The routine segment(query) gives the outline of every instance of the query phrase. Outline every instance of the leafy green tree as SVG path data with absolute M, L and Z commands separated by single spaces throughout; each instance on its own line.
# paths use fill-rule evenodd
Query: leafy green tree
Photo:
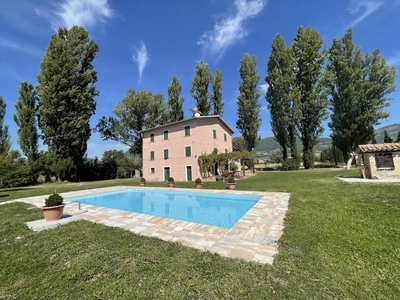
M 259 139 L 258 134 L 261 124 L 261 116 L 260 118 L 261 106 L 259 100 L 261 94 L 258 88 L 258 84 L 260 79 L 260 75 L 258 75 L 257 63 L 257 59 L 255 55 L 251 57 L 247 52 L 241 61 L 241 65 L 239 70 L 240 74 L 241 82 L 239 82 L 239 93 L 237 102 L 238 106 L 237 115 L 238 113 L 238 120 L 236 123 L 236 127 L 242 135 L 247 144 L 247 150 L 250 151 L 255 148 Z
M 3 154 L 7 153 L 10 149 L 11 145 L 11 141 L 10 137 L 8 133 L 8 126 L 3 126 L 4 119 L 6 111 L 6 104 L 1 95 L 0 98 L 0 155 Z
M 21 155 L 17 150 L 12 150 L 12 151 L 0 154 L 0 187 L 5 188 L 29 185 L 33 183 L 33 179 L 30 173 L 30 169 L 25 158 L 21 157 Z
M 293 56 L 297 60 L 296 73 L 296 80 L 294 88 L 299 93 L 299 101 L 294 105 L 297 107 L 300 117 L 297 122 L 297 126 L 303 146 L 303 162 L 306 169 L 314 167 L 314 148 L 318 142 L 318 138 L 323 134 L 324 130 L 322 121 L 328 119 L 328 114 L 327 109 L 329 104 L 328 99 L 329 90 L 327 89 L 327 85 L 324 74 L 324 64 L 326 59 L 327 53 L 323 46 L 323 40 L 320 34 L 314 29 L 309 27 L 306 29 L 301 26 L 298 29 L 297 35 L 292 44 Z
M 372 55 L 367 54 L 363 55 L 360 48 L 353 43 L 352 38 L 352 30 L 348 29 L 342 39 L 334 39 L 329 55 L 328 71 L 331 78 L 330 83 L 330 92 L 332 97 L 331 104 L 331 121 L 328 125 L 332 132 L 331 136 L 335 145 L 344 153 L 349 156 L 347 167 L 349 168 L 359 144 L 365 144 L 372 140 L 375 134 L 374 126 L 379 124 L 379 120 L 389 117 L 389 113 L 382 110 L 390 104 L 390 98 L 386 98 L 385 95 L 395 90 L 395 83 L 396 71 L 395 67 L 389 67 L 379 50 L 375 50 Z
M 107 118 L 104 116 L 100 119 L 96 128 L 100 133 L 101 137 L 105 140 L 112 140 L 120 142 L 130 147 L 130 153 L 140 155 L 142 154 L 142 136 L 140 132 L 143 130 L 168 123 L 169 117 L 169 113 L 167 109 L 167 104 L 164 100 L 162 94 L 157 94 L 153 95 L 151 91 L 137 91 L 132 88 L 127 91 L 127 95 L 122 100 L 114 109 L 114 113 L 117 117 L 111 117 Z
M 397 138 L 395 142 L 398 143 L 400 143 L 400 131 L 398 131 Z
M 38 137 L 36 116 L 37 104 L 38 99 L 33 85 L 23 80 L 19 88 L 19 95 L 16 103 L 15 104 L 15 113 L 13 116 L 14 120 L 19 127 L 18 132 L 18 143 L 23 153 L 28 159 L 29 164 L 33 165 L 38 157 Z
M 211 81 L 211 77 L 212 75 L 209 66 L 202 61 L 196 66 L 196 74 L 193 79 L 192 83 L 192 87 L 190 88 L 190 92 L 191 96 L 195 99 L 195 104 L 198 110 L 201 114 L 206 116 L 210 114 L 211 105 L 209 99 L 209 85 Z
M 212 93 L 210 99 L 211 105 L 213 109 L 213 115 L 218 115 L 222 117 L 223 113 L 223 108 L 224 104 L 222 101 L 222 82 L 223 76 L 222 72 L 218 68 L 216 71 L 216 75 L 212 77 Z
M 386 130 L 384 130 L 384 143 L 392 143 L 393 141 L 393 140 L 390 136 Z
M 293 57 L 291 48 L 287 48 L 284 39 L 278 34 L 273 40 L 271 53 L 267 63 L 268 71 L 268 76 L 264 79 L 268 84 L 266 99 L 268 103 L 268 108 L 270 112 L 271 119 L 270 123 L 275 139 L 282 149 L 283 160 L 286 161 L 288 157 L 288 150 L 290 149 L 292 159 L 299 161 L 298 166 L 300 163 L 297 148 L 296 137 L 297 133 L 296 126 L 296 122 L 299 118 L 296 104 L 299 100 L 299 95 L 298 90 L 293 88 L 296 80 L 296 61 Z
M 247 143 L 244 139 L 244 138 L 240 136 L 241 137 L 234 137 L 232 138 L 232 142 L 236 144 L 241 150 L 245 150 L 249 148 L 248 147 Z
M 170 115 L 170 122 L 174 122 L 179 121 L 184 119 L 184 113 L 183 109 L 184 97 L 179 98 L 182 90 L 182 86 L 180 83 L 178 78 L 174 75 L 171 83 L 168 87 L 168 107 Z
M 88 33 L 83 27 L 73 26 L 70 30 L 63 28 L 59 28 L 57 33 L 52 35 L 41 65 L 41 71 L 38 77 L 37 91 L 39 98 L 38 112 L 39 116 L 38 123 L 43 135 L 44 142 L 55 155 L 55 159 L 59 161 L 57 175 L 60 179 L 61 174 L 70 175 L 73 169 L 81 165 L 87 149 L 87 142 L 91 135 L 90 118 L 94 113 L 96 108 L 95 96 L 99 94 L 94 84 L 97 80 L 97 73 L 92 63 L 99 49 L 96 43 L 89 39 Z M 69 166 L 72 160 L 74 168 L 67 173 L 59 168 Z

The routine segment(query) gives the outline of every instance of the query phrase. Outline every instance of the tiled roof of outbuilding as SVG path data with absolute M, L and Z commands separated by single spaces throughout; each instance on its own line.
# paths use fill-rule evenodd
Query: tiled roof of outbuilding
M 400 143 L 383 143 L 381 144 L 375 144 L 359 145 L 360 151 L 364 153 L 381 152 L 393 152 L 400 151 Z

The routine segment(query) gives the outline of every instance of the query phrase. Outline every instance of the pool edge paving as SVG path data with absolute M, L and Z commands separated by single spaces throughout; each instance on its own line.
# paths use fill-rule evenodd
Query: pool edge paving
M 225 257 L 236 258 L 267 264 L 272 264 L 275 256 L 278 252 L 277 242 L 283 233 L 285 216 L 287 211 L 290 194 L 278 192 L 261 192 L 230 190 L 210 190 L 202 189 L 201 193 L 213 193 L 259 195 L 263 197 L 231 228 L 224 228 L 159 217 L 84 204 L 81 204 L 81 210 L 78 209 L 79 204 L 75 202 L 66 202 L 64 213 L 72 216 L 79 215 L 79 219 L 90 221 L 108 226 L 123 228 L 137 234 L 159 238 L 166 241 L 177 242 L 189 247 L 218 254 Z M 158 188 L 122 186 L 61 193 L 64 198 L 73 197 L 126 189 L 155 190 L 171 190 L 166 188 Z M 19 199 L 1 203 L 23 202 L 42 207 L 46 196 L 39 196 Z M 180 189 L 176 192 L 196 192 L 192 189 Z

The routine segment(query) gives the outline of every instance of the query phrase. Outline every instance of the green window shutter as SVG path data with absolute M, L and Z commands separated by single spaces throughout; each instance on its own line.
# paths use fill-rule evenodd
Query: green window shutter
M 225 132 L 224 134 L 224 140 L 226 143 L 227 140 L 227 136 Z
M 168 140 L 168 131 L 164 131 L 164 140 Z
M 168 149 L 164 149 L 164 159 L 168 159 L 169 157 L 169 150 Z
M 151 151 L 150 154 L 150 160 L 154 160 L 154 151 Z
M 150 142 L 154 142 L 154 134 L 150 134 Z
M 216 139 L 217 138 L 216 131 L 217 130 L 213 129 L 213 138 Z
M 187 157 L 191 157 L 191 148 L 192 147 L 188 146 L 186 147 L 185 148 L 185 156 Z
M 190 126 L 185 126 L 185 136 L 190 136 Z

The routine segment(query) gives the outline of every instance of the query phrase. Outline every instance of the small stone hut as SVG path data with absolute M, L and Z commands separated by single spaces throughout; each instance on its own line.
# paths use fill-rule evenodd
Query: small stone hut
M 367 169 L 369 174 L 368 178 L 375 178 L 380 179 L 393 178 L 400 179 L 400 143 L 385 143 L 381 144 L 375 144 L 359 145 L 360 152 L 362 152 L 365 169 Z

